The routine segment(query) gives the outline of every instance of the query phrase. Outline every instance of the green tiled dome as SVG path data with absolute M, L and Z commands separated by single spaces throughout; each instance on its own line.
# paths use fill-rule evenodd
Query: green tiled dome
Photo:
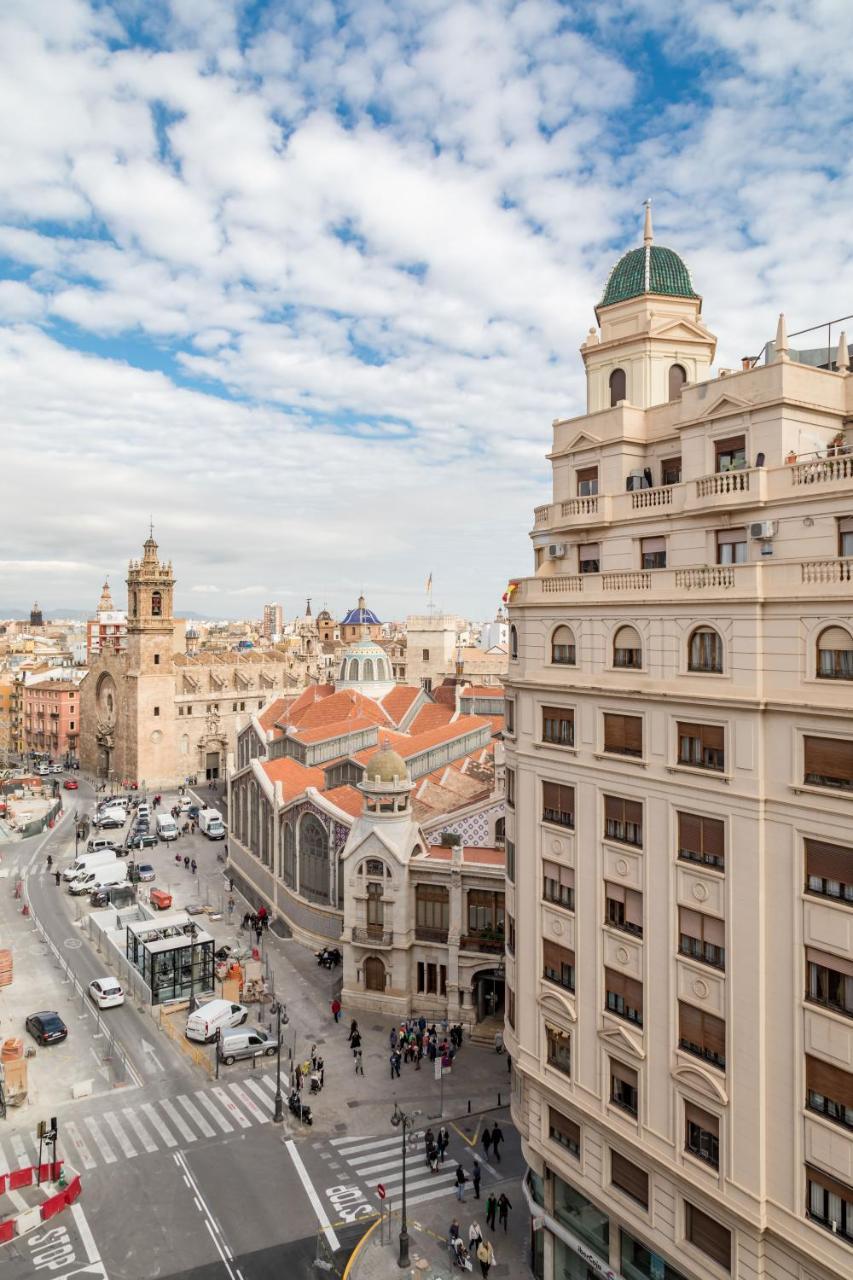
M 660 295 L 693 298 L 698 297 L 693 288 L 689 271 L 680 256 L 671 249 L 653 244 L 648 244 L 643 247 L 629 251 L 617 262 L 610 273 L 600 306 L 607 306 L 649 293 Z

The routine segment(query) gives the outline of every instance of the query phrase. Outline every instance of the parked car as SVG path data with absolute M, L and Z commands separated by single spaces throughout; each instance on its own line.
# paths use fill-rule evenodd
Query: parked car
M 192 803 L 187 811 L 187 816 L 192 820 L 197 820 L 200 812 L 200 806 Z
M 78 790 L 78 782 L 74 779 L 68 779 L 65 780 L 63 785 L 65 790 Z
M 179 811 L 182 813 L 188 813 L 193 806 L 192 799 L 186 795 L 179 800 Z
M 67 1038 L 68 1030 L 62 1019 L 56 1011 L 43 1011 L 27 1016 L 25 1024 L 26 1030 L 40 1045 L 44 1046 L 63 1041 Z
M 167 891 L 160 889 L 152 889 L 149 895 L 149 899 L 151 906 L 159 910 L 166 910 L 172 907 L 173 900 L 172 895 Z
M 98 820 L 96 824 L 100 830 L 116 829 L 121 829 L 124 825 L 125 820 L 115 815 L 106 814 Z
M 60 764 L 54 764 L 50 766 L 50 772 L 53 774 L 61 774 L 63 771 L 63 766 Z
M 136 883 L 153 881 L 156 877 L 155 869 L 151 864 L 143 863 L 139 864 L 132 862 L 128 864 L 128 879 Z
M 94 980 L 89 984 L 88 993 L 93 1002 L 101 1009 L 112 1007 L 123 1004 L 125 998 L 123 990 L 119 982 L 114 977 L 108 976 Z
M 158 846 L 158 840 L 157 836 L 147 831 L 135 830 L 129 838 L 127 847 L 133 849 L 150 848 Z

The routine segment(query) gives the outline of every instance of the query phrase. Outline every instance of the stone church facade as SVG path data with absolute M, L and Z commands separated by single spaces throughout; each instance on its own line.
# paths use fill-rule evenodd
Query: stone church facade
M 161 561 L 152 535 L 145 541 L 142 560 L 132 560 L 128 567 L 127 635 L 124 653 L 104 653 L 94 659 L 81 687 L 80 762 L 84 770 L 105 780 L 136 782 L 151 789 L 172 786 L 193 778 L 224 778 L 226 757 L 235 750 L 237 722 L 296 684 L 287 670 L 287 655 L 276 650 L 186 655 L 185 621 L 173 617 L 174 579 L 171 562 Z

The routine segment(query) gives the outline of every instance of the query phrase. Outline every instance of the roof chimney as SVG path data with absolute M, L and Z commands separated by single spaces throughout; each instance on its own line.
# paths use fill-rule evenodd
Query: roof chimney
M 784 313 L 779 313 L 775 343 L 775 362 L 784 362 L 789 360 L 789 348 L 786 323 Z

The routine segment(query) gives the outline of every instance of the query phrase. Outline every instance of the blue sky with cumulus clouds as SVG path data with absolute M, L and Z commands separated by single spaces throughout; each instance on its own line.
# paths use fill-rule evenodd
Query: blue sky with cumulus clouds
M 299 612 L 306 595 L 340 613 L 362 589 L 383 618 L 422 609 L 427 574 L 433 571 L 436 603 L 476 617 L 493 613 L 508 575 L 528 571 L 532 506 L 549 498 L 550 421 L 584 411 L 582 368 L 577 351 L 613 260 L 640 240 L 642 199 L 653 196 L 656 237 L 686 257 L 724 366 L 760 349 L 784 309 L 792 330 L 852 311 L 849 8 L 845 0 L 600 0 L 595 4 L 526 0 L 324 0 L 308 5 L 268 0 L 6 0 L 0 13 L 0 402 L 5 482 L 0 517 L 0 608 L 95 604 L 105 572 L 117 587 L 153 516 L 160 545 L 176 564 L 179 606 L 212 616 L 249 616 L 272 598 Z

